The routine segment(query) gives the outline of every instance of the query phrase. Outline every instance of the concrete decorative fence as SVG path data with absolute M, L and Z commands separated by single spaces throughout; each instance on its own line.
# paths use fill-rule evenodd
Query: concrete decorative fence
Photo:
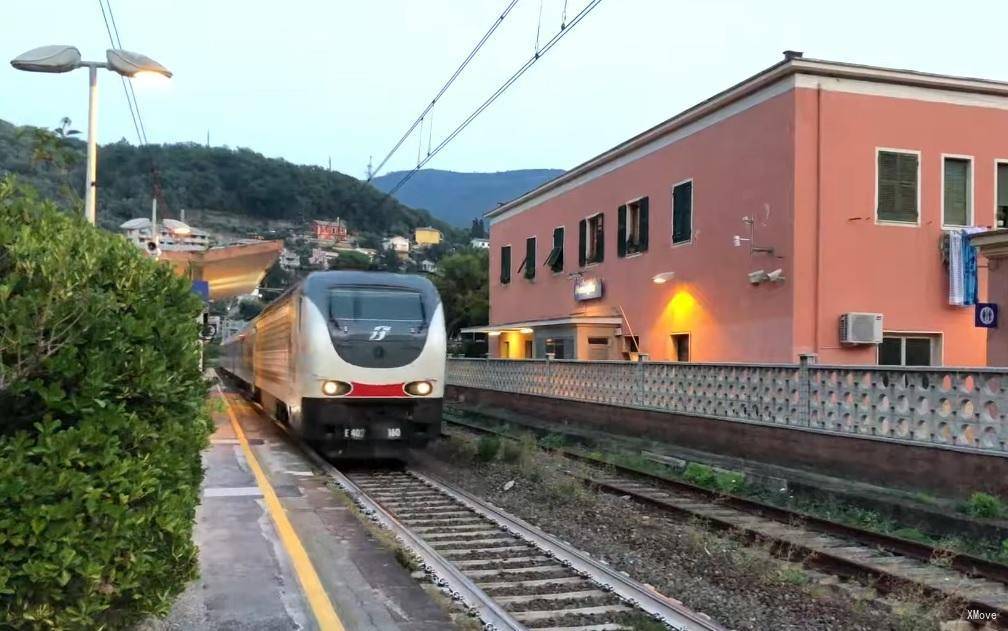
M 539 396 L 713 418 L 936 445 L 1008 453 L 1008 370 L 979 368 L 895 368 L 872 366 L 833 366 L 808 363 L 774 365 L 599 362 L 555 360 L 448 359 L 447 381 L 448 385 Z

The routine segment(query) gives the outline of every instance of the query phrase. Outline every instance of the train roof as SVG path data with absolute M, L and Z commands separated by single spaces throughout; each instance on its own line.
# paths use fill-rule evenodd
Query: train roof
M 434 286 L 427 277 L 419 275 L 372 271 L 350 270 L 334 270 L 332 271 L 322 271 L 309 273 L 303 281 L 303 288 L 306 293 L 312 293 L 320 289 L 329 288 L 335 285 L 378 285 L 409 288 L 422 292 L 428 291 Z

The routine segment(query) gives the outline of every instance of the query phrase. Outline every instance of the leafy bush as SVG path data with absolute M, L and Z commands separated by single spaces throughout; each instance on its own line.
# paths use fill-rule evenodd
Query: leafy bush
M 738 494 L 744 491 L 746 486 L 744 473 L 732 471 L 721 471 L 716 473 L 715 482 L 716 488 L 725 493 Z
M 477 444 L 476 459 L 482 462 L 491 462 L 495 457 L 500 449 L 501 443 L 500 439 L 496 436 L 490 435 L 485 435 L 480 437 Z
M 165 614 L 175 596 L 196 573 L 197 552 L 191 537 L 202 472 L 199 454 L 207 439 L 209 426 L 204 405 L 206 389 L 198 364 L 197 317 L 201 306 L 185 282 L 120 237 L 96 230 L 78 217 L 68 216 L 8 178 L 0 181 L 0 549 L 0 628 L 121 628 L 148 614 Z
M 508 441 L 503 444 L 501 452 L 501 459 L 505 462 L 513 464 L 520 462 L 525 458 L 525 451 L 522 444 L 517 441 Z
M 989 494 L 981 492 L 974 492 L 966 503 L 964 510 L 965 513 L 974 517 L 985 518 L 997 518 L 1001 516 L 1005 513 L 1005 508 L 1003 502 L 998 498 Z
M 711 467 L 702 464 L 690 462 L 687 466 L 683 474 L 685 480 L 698 486 L 709 488 L 714 488 L 716 485 L 716 475 Z

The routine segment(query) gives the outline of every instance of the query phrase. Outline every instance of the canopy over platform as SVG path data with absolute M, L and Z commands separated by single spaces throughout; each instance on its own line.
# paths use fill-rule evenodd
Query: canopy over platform
M 277 261 L 283 249 L 283 240 L 269 240 L 222 247 L 199 251 L 163 251 L 160 260 L 169 262 L 178 274 L 193 280 L 208 281 L 211 300 L 225 299 L 251 293 L 256 289 L 270 266 Z

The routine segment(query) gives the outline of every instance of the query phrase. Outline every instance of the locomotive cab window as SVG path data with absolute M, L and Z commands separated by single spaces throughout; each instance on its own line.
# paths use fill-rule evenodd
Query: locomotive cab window
M 417 292 L 391 289 L 371 288 L 342 288 L 330 290 L 330 318 L 337 321 L 343 320 L 352 321 L 361 320 L 415 322 L 424 322 L 424 309 L 421 295 Z

